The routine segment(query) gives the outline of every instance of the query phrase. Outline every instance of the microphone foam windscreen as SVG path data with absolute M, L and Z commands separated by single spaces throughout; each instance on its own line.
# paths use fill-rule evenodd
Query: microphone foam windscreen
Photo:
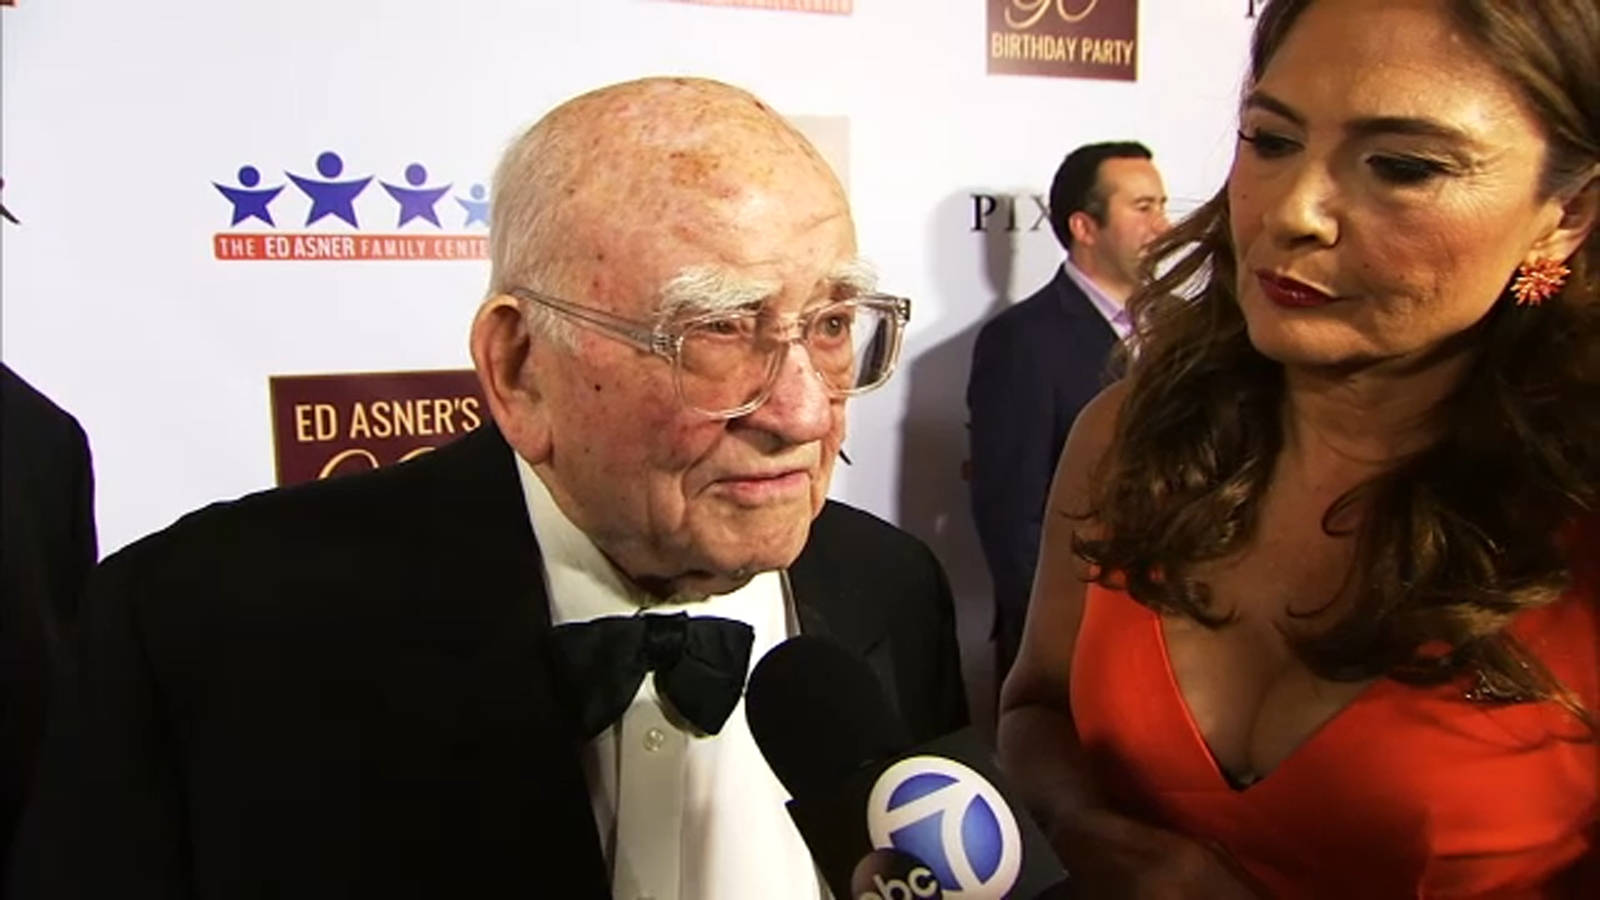
M 804 634 L 781 643 L 757 662 L 746 688 L 745 711 L 753 737 L 774 773 L 794 797 L 805 797 L 838 784 L 861 767 L 906 750 L 912 744 L 906 727 L 885 697 L 880 681 L 863 659 L 831 641 Z

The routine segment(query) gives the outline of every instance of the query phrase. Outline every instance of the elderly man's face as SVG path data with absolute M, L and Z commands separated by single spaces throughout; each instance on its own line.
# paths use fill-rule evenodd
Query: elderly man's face
M 549 429 L 549 456 L 538 468 L 562 509 L 624 570 L 638 579 L 664 579 L 674 588 L 721 593 L 757 572 L 787 565 L 798 555 L 825 496 L 845 428 L 844 402 L 828 396 L 802 346 L 790 344 L 770 398 L 751 414 L 717 421 L 685 407 L 677 396 L 671 363 L 580 327 L 570 350 L 539 340 L 530 363 Z M 790 317 L 837 296 L 836 276 L 855 258 L 854 232 L 847 207 L 833 179 L 810 160 L 690 153 L 673 155 L 678 171 L 658 190 L 634 197 L 629 205 L 578 218 L 572 246 L 582 248 L 567 280 L 567 299 L 635 319 L 655 320 L 664 286 L 686 271 L 711 269 L 729 281 L 768 285 L 763 309 Z

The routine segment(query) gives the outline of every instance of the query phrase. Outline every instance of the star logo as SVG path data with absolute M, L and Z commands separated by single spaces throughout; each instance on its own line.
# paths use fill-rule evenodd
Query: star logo
M 483 183 L 430 178 L 429 169 L 420 162 L 403 163 L 405 156 L 367 171 L 373 173 L 351 178 L 342 155 L 330 149 L 314 154 L 316 170 L 298 172 L 247 164 L 238 168 L 235 178 L 205 182 L 230 205 L 229 223 L 211 235 L 211 256 L 220 261 L 307 262 L 461 260 L 488 260 L 489 192 Z M 287 200 L 294 208 L 286 214 L 281 204 L 290 185 L 307 198 L 305 223 L 308 227 L 330 217 L 344 224 L 325 222 L 318 229 L 296 229 L 302 208 L 297 197 Z M 382 195 L 396 203 L 399 215 L 392 221 L 375 210 L 386 201 L 364 193 L 373 182 L 383 187 Z M 443 214 L 452 220 L 446 226 L 438 205 L 451 198 L 466 214 L 466 225 L 456 228 L 455 207 L 447 204 Z M 391 183 L 376 175 L 383 170 L 403 174 Z M 265 171 L 284 174 L 276 185 L 266 183 Z M 454 193 L 457 183 L 464 185 L 459 196 Z M 433 226 L 410 225 L 418 219 Z
M 487 198 L 487 192 L 483 184 L 474 184 L 469 191 L 471 200 L 458 197 L 454 198 L 467 214 L 462 227 L 469 227 L 475 223 L 480 223 L 486 227 L 490 226 L 489 217 L 490 202 Z
M 407 222 L 417 218 L 425 219 L 437 227 L 442 227 L 434 207 L 450 189 L 450 184 L 435 188 L 422 188 L 427 179 L 427 169 L 419 163 L 412 163 L 405 169 L 405 179 L 409 187 L 403 187 L 382 182 L 382 186 L 400 206 L 397 226 L 404 226 Z
M 318 180 L 297 175 L 291 172 L 286 174 L 313 202 L 305 225 L 310 225 L 330 214 L 354 227 L 359 227 L 353 206 L 354 200 L 368 185 L 372 180 L 370 176 L 360 179 L 345 181 L 333 181 L 343 172 L 343 162 L 339 155 L 329 150 L 319 155 L 316 162 L 317 171 L 327 180 Z
M 257 218 L 272 227 L 276 227 L 268 206 L 283 191 L 283 184 L 273 188 L 256 189 L 260 182 L 260 173 L 254 166 L 246 165 L 239 169 L 237 177 L 241 187 L 233 187 L 213 182 L 214 187 L 234 206 L 230 225 L 236 225 L 250 218 Z

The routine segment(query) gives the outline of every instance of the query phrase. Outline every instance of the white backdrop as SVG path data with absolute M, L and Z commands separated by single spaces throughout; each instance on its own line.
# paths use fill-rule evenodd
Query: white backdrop
M 981 320 L 1044 282 L 1061 256 L 1046 226 L 1034 231 L 1031 194 L 1044 193 L 1062 154 L 1081 142 L 1134 137 L 1152 146 L 1178 208 L 1187 209 L 1219 186 L 1230 156 L 1234 104 L 1249 36 L 1248 0 L 1141 0 L 1137 83 L 987 75 L 985 0 L 856 0 L 853 15 L 790 13 L 644 0 L 186 0 L 25 0 L 0 12 L 3 35 L 3 201 L 22 225 L 0 224 L 4 361 L 77 416 L 90 436 L 96 468 L 102 552 L 110 552 L 197 506 L 273 484 L 267 378 L 284 374 L 466 368 L 465 332 L 487 277 L 483 261 L 246 262 L 214 260 L 211 235 L 230 230 L 231 207 L 212 184 L 237 185 L 241 166 L 257 167 L 264 187 L 287 186 L 270 208 L 281 231 L 349 231 L 331 218 L 302 228 L 309 203 L 284 174 L 314 175 L 319 153 L 339 152 L 349 177 L 376 176 L 355 207 L 364 232 L 430 234 L 441 230 L 418 220 L 394 229 L 395 207 L 376 182 L 400 184 L 411 162 L 428 168 L 426 186 L 453 185 L 438 208 L 446 233 L 472 233 L 454 199 L 486 180 L 504 143 L 555 103 L 601 84 L 652 74 L 700 74 L 742 85 L 791 115 L 849 117 L 849 178 L 862 251 L 879 265 L 883 289 L 915 298 L 904 367 L 888 387 L 853 404 L 847 449 L 855 465 L 840 468 L 833 494 L 911 529 L 936 547 L 963 596 L 988 596 L 958 467 L 966 455 L 963 394 L 972 339 Z M 974 192 L 1018 195 L 1018 232 L 972 230 Z

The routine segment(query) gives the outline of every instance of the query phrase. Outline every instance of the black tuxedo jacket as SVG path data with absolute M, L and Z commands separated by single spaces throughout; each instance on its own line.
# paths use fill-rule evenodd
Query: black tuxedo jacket
M 93 483 L 87 439 L 75 419 L 0 364 L 0 851 L 8 846 L 32 780 L 36 750 L 42 734 L 49 677 L 75 616 L 96 555 L 96 534 L 93 515 Z M 6 865 L 0 852 L 0 885 L 4 885 Z
M 1044 506 L 1055 467 L 1069 430 L 1082 408 L 1108 383 L 1105 367 L 1116 340 L 1115 332 L 1062 268 L 1052 281 L 1035 294 L 1001 312 L 981 329 L 975 345 L 967 393 L 970 426 L 971 494 L 973 516 L 994 584 L 996 610 L 995 633 L 1003 666 L 1013 659 L 1019 642 L 1039 548 Z
M 270 492 L 207 508 L 109 558 L 97 572 L 85 610 L 80 658 L 49 736 L 50 758 L 15 852 L 17 898 L 217 898 L 450 898 L 609 897 L 609 887 L 578 752 L 547 673 L 545 644 L 550 626 L 540 560 L 508 445 L 491 426 L 409 463 L 363 475 Z M 966 721 L 949 591 L 941 568 L 920 542 L 865 514 L 830 502 L 790 574 L 803 630 L 830 636 L 868 656 L 918 737 L 956 729 Z

